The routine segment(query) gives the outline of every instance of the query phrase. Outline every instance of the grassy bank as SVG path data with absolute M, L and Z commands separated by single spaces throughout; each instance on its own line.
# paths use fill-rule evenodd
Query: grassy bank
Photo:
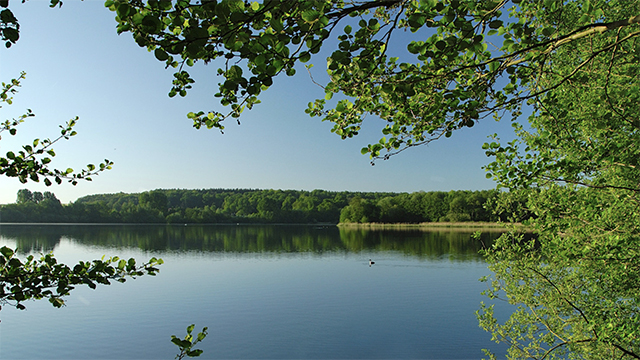
M 338 224 L 339 227 L 361 229 L 418 229 L 422 230 L 447 229 L 459 231 L 475 231 L 479 230 L 488 231 L 505 231 L 505 224 L 494 222 L 429 222 L 427 223 L 342 223 Z

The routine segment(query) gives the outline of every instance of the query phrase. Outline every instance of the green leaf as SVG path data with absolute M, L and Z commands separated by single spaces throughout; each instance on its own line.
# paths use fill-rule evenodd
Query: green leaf
M 407 49 L 410 53 L 415 54 L 420 54 L 424 46 L 424 44 L 421 44 L 417 42 L 413 41 L 408 44 Z
M 318 20 L 320 16 L 320 12 L 316 10 L 310 9 L 311 10 L 306 10 L 301 13 L 301 16 L 304 21 L 308 23 L 312 23 Z
M 187 342 L 174 336 L 171 340 L 171 342 L 178 346 L 182 348 L 187 348 L 191 346 L 191 342 Z
M 227 78 L 233 80 L 241 78 L 243 73 L 242 68 L 236 65 L 234 65 L 228 70 L 227 74 Z
M 2 35 L 3 37 L 11 42 L 17 42 L 17 41 L 19 38 L 19 34 L 17 30 L 12 28 L 5 28 L 3 29 L 2 30 Z
M 311 57 L 311 54 L 308 52 L 302 52 L 300 55 L 299 60 L 300 62 L 305 63 L 309 61 Z
M 492 29 L 497 29 L 503 26 L 503 21 L 499 20 L 494 20 L 489 23 L 489 27 Z
M 130 14 L 131 8 L 127 3 L 120 3 L 122 4 L 118 5 L 116 12 L 117 12 L 118 17 L 122 19 L 126 17 Z
M 169 55 L 163 50 L 159 48 L 154 51 L 154 53 L 156 58 L 160 61 L 166 61 L 169 57 Z
M 193 350 L 187 351 L 187 356 L 192 357 L 199 357 L 203 352 L 204 351 L 200 349 L 197 349 Z
M 2 246 L 4 247 L 0 248 L 0 252 L 2 255 L 3 256 L 8 259 L 12 257 L 14 255 L 14 251 L 8 247 L 6 246 Z

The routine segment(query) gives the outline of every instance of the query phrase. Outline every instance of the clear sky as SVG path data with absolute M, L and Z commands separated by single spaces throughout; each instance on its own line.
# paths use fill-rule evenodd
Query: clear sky
M 65 0 L 62 8 L 49 9 L 47 0 L 31 0 L 26 3 L 12 2 L 11 9 L 20 22 L 20 40 L 9 49 L 0 48 L 0 81 L 7 82 L 24 71 L 28 74 L 12 105 L 0 109 L 1 119 L 14 118 L 29 108 L 37 115 L 18 127 L 17 136 L 4 135 L 0 143 L 0 153 L 15 150 L 37 138 L 55 138 L 59 132 L 58 126 L 76 116 L 81 117 L 75 129 L 79 135 L 55 146 L 54 167 L 81 169 L 88 163 L 98 164 L 106 158 L 115 162 L 114 168 L 95 177 L 93 181 L 47 187 L 40 183 L 21 184 L 16 178 L 0 177 L 0 203 L 15 202 L 17 190 L 25 188 L 35 191 L 53 191 L 64 204 L 82 196 L 96 193 L 139 192 L 161 188 L 199 189 L 204 188 L 230 188 L 404 192 L 490 189 L 496 187 L 481 168 L 489 162 L 480 146 L 495 132 L 510 137 L 510 123 L 486 119 L 474 127 L 454 132 L 453 137 L 412 149 L 371 166 L 368 156 L 360 155 L 360 148 L 381 138 L 382 121 L 369 116 L 359 136 L 345 141 L 329 131 L 333 125 L 304 114 L 307 103 L 324 95 L 322 89 L 313 84 L 302 66 L 294 78 L 284 76 L 275 79 L 274 85 L 261 96 L 262 103 L 241 117 L 241 126 L 228 119 L 224 135 L 216 130 L 196 130 L 185 116 L 190 111 L 224 110 L 213 96 L 217 88 L 216 64 L 198 66 L 189 70 L 197 82 L 186 98 L 168 98 L 173 72 L 143 48 L 137 46 L 129 33 L 116 35 L 114 16 L 99 0 Z M 322 79 L 328 49 L 310 61 L 315 64 L 314 77 Z

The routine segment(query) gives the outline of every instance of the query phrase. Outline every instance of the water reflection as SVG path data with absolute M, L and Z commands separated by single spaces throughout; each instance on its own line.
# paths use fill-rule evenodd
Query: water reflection
M 174 350 L 168 336 L 184 332 L 185 323 L 210 327 L 210 335 L 201 347 L 205 352 L 203 358 L 243 358 L 282 359 L 315 358 L 480 359 L 482 348 L 490 348 L 502 357 L 504 348 L 491 343 L 489 334 L 480 329 L 474 313 L 485 298 L 479 294 L 487 287 L 476 280 L 489 272 L 477 251 L 500 234 L 488 231 L 479 241 L 472 238 L 469 231 L 382 230 L 303 226 L 247 226 L 83 225 L 1 225 L 0 243 L 18 247 L 21 253 L 54 251 L 60 261 L 93 259 L 106 253 L 142 259 L 157 255 L 165 260 L 158 277 L 140 277 L 134 281 L 94 290 L 79 286 L 68 299 L 68 306 L 59 311 L 46 302 L 31 302 L 26 313 L 2 309 L 2 358 L 37 358 L 45 354 L 51 359 L 88 358 L 122 359 L 129 358 L 165 358 Z M 368 258 L 376 262 L 369 268 Z
M 116 248 L 136 248 L 146 251 L 166 252 L 171 251 L 225 252 L 242 253 L 260 253 L 267 252 L 280 253 L 311 252 L 320 253 L 327 252 L 394 251 L 422 258 L 439 258 L 445 256 L 455 260 L 465 261 L 480 260 L 478 252 L 483 246 L 488 246 L 501 234 L 494 231 L 485 231 L 479 240 L 472 237 L 472 231 L 449 229 L 427 231 L 418 229 L 403 230 L 339 228 L 335 226 L 316 227 L 312 226 L 236 225 L 197 225 L 193 226 L 157 225 L 38 225 L 0 225 L 0 239 L 15 242 L 20 253 L 45 252 L 53 251 L 63 238 L 83 245 Z

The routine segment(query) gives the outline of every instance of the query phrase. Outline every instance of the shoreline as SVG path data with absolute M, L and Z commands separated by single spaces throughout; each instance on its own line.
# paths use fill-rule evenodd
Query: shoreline
M 22 223 L 10 222 L 0 222 L 0 226 L 109 226 L 216 226 L 291 226 L 336 227 L 342 229 L 401 230 L 440 230 L 473 231 L 481 230 L 488 231 L 497 231 L 502 232 L 507 231 L 509 226 L 524 227 L 521 223 L 476 222 L 435 222 L 413 223 L 304 223 L 253 223 L 249 222 L 231 223 L 98 223 L 58 223 L 44 222 L 40 223 L 26 222 Z
M 341 223 L 337 224 L 338 227 L 351 228 L 374 229 L 406 229 L 429 230 L 439 229 L 446 230 L 481 230 L 479 229 L 494 231 L 507 231 L 507 225 L 523 226 L 519 223 L 512 224 L 510 223 L 484 222 L 426 222 L 424 223 Z

